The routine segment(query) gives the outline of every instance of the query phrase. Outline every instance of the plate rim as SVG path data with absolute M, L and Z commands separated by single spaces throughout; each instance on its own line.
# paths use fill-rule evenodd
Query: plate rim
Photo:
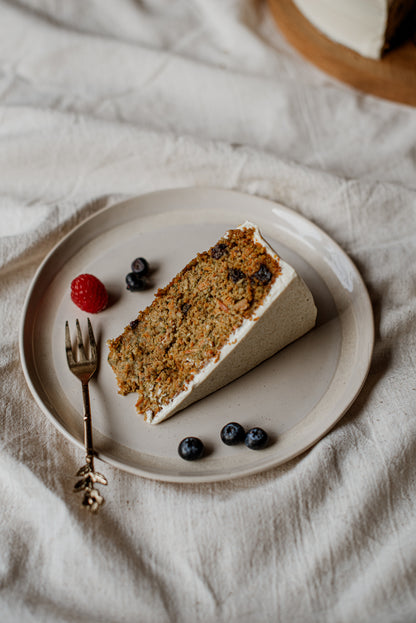
M 50 259 L 56 252 L 76 231 L 82 228 L 89 222 L 99 218 L 105 213 L 139 200 L 158 195 L 181 192 L 207 192 L 238 196 L 269 204 L 270 208 L 274 207 L 303 223 L 310 229 L 317 231 L 321 237 L 329 242 L 340 253 L 350 266 L 360 287 L 360 293 L 369 312 L 367 319 L 369 325 L 367 359 L 362 375 L 360 383 L 342 409 L 330 422 L 301 449 L 296 449 L 282 460 L 272 460 L 265 465 L 242 467 L 237 473 L 227 474 L 197 474 L 189 476 L 150 472 L 103 453 L 97 453 L 97 458 L 110 465 L 131 474 L 162 482 L 182 484 L 199 484 L 221 482 L 255 475 L 283 465 L 304 454 L 324 437 L 342 418 L 359 395 L 366 381 L 371 366 L 375 336 L 374 316 L 370 296 L 363 278 L 353 261 L 340 245 L 319 226 L 299 212 L 276 201 L 254 194 L 212 186 L 182 186 L 154 190 L 111 203 L 83 219 L 54 244 L 38 266 L 30 282 L 21 312 L 19 330 L 19 355 L 26 382 L 36 403 L 42 412 L 68 440 L 80 448 L 84 448 L 83 442 L 74 437 L 58 419 L 49 410 L 37 391 L 31 376 L 25 353 L 25 334 L 27 323 L 27 312 L 37 283 Z M 101 432 L 97 431 L 98 436 L 105 437 Z M 117 445 L 123 445 L 113 441 Z

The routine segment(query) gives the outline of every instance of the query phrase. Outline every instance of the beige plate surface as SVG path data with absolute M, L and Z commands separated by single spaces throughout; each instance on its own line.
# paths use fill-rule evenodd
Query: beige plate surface
M 189 188 L 155 192 L 106 208 L 77 227 L 54 248 L 37 271 L 28 293 L 23 312 L 20 337 L 21 359 L 27 382 L 39 406 L 65 436 L 82 447 L 82 400 L 80 384 L 67 368 L 64 346 L 64 322 L 68 319 L 73 330 L 75 318 L 79 318 L 85 331 L 87 314 L 75 307 L 70 299 L 69 286 L 73 278 L 84 271 L 94 274 L 104 282 L 113 301 L 105 311 L 91 317 L 101 354 L 98 373 L 90 385 L 95 447 L 101 460 L 138 475 L 171 482 L 201 482 L 218 481 L 256 473 L 284 463 L 309 448 L 330 430 L 346 411 L 360 391 L 369 369 L 374 337 L 372 308 L 363 281 L 348 256 L 323 231 L 296 213 L 274 202 L 235 192 L 205 188 Z M 236 381 L 157 426 L 146 425 L 134 412 L 135 396 L 118 396 L 114 375 L 106 362 L 107 354 L 106 338 L 117 336 L 139 311 L 152 301 L 154 291 L 167 283 L 197 252 L 210 248 L 226 230 L 245 220 L 255 222 L 270 245 L 301 274 L 313 293 L 318 310 L 317 327 L 308 334 Z M 268 431 L 272 442 L 263 451 L 251 451 L 244 446 L 226 447 L 218 438 L 222 426 L 236 420 L 246 427 L 261 426 Z M 124 278 L 136 256 L 145 256 L 151 264 L 153 287 L 145 292 L 130 293 L 125 289 Z M 200 461 L 186 462 L 177 455 L 178 442 L 186 436 L 199 436 L 206 445 L 206 456 Z

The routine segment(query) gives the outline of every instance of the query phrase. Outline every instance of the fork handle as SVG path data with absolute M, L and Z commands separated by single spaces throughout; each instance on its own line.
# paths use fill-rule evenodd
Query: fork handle
M 84 408 L 84 416 L 83 420 L 84 424 L 84 443 L 86 455 L 86 461 L 94 470 L 94 455 L 92 434 L 91 415 L 90 402 L 89 393 L 88 382 L 86 383 L 82 383 L 82 389 Z

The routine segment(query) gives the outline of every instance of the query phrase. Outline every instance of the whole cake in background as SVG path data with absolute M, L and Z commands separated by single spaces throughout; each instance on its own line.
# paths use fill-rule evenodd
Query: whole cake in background
M 407 37 L 416 30 L 415 22 L 416 18 L 416 0 L 293 0 L 294 4 L 313 25 L 329 38 L 357 52 L 363 56 L 373 59 L 380 59 L 385 52 Z
M 137 393 L 137 411 L 147 422 L 156 424 L 242 375 L 311 329 L 315 325 L 317 311 L 311 293 L 296 271 L 279 257 L 262 238 L 257 227 L 247 222 L 237 228 L 230 230 L 209 250 L 199 254 L 165 287 L 158 290 L 152 303 L 129 324 L 121 335 L 108 341 L 109 351 L 108 360 L 115 373 L 120 394 Z

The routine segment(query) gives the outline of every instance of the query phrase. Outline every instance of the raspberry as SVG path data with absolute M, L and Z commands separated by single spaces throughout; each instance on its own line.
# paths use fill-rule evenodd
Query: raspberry
M 97 313 L 104 310 L 107 306 L 108 302 L 108 294 L 105 287 L 101 281 L 93 275 L 89 274 L 81 274 L 72 281 L 71 286 L 71 299 L 80 309 L 89 313 Z

